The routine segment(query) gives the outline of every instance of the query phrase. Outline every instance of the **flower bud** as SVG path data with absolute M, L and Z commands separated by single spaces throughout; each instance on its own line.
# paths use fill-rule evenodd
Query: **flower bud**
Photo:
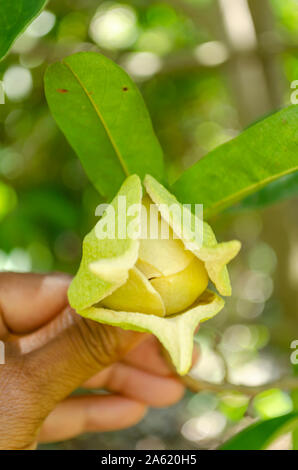
M 226 264 L 239 252 L 240 243 L 236 240 L 223 243 L 218 243 L 211 227 L 189 211 L 185 228 L 171 207 L 181 206 L 174 196 L 151 176 L 146 176 L 144 183 L 146 193 L 144 197 L 141 182 L 137 175 L 131 175 L 123 184 L 110 206 L 113 210 L 104 214 L 96 226 L 84 239 L 81 265 L 69 289 L 68 295 L 71 306 L 81 315 L 99 322 L 117 326 L 126 329 L 153 333 L 167 350 L 179 374 L 186 374 L 191 366 L 194 332 L 199 323 L 212 317 L 224 307 L 224 300 L 213 291 L 206 288 L 209 282 L 223 295 L 231 295 L 231 287 Z M 97 236 L 109 221 L 109 214 L 115 212 L 115 219 L 118 220 L 120 199 L 126 198 L 126 224 L 124 228 L 124 237 L 101 239 Z M 201 226 L 203 231 L 202 245 L 196 237 L 192 237 L 194 227 Z M 142 229 L 137 231 L 137 238 L 131 236 L 128 228 L 132 225 Z M 146 209 L 146 217 L 143 211 L 132 211 L 136 204 L 139 208 L 142 201 Z
M 174 237 L 173 231 L 166 222 L 162 220 L 156 207 L 147 195 L 143 200 L 142 215 L 143 226 L 142 231 L 143 238 L 140 242 L 139 257 L 135 267 L 130 271 L 128 281 L 104 300 L 101 305 L 120 311 L 139 312 L 161 316 L 166 316 L 181 312 L 194 303 L 207 287 L 208 283 L 208 275 L 203 262 L 196 258 L 193 253 L 186 249 L 180 239 Z M 151 238 L 150 230 L 154 215 L 156 219 L 156 238 Z M 166 234 L 169 238 L 162 238 L 162 234 Z

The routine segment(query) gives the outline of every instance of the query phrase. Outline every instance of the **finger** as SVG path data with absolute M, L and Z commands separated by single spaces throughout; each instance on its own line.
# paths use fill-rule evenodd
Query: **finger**
M 184 388 L 180 381 L 173 377 L 165 377 L 157 376 L 121 363 L 116 363 L 108 370 L 103 371 L 86 382 L 84 386 L 88 388 L 105 388 L 112 392 L 120 394 L 135 400 L 143 402 L 150 406 L 157 407 L 162 407 L 169 406 L 179 401 L 182 397 L 184 393 Z
M 38 439 L 41 442 L 59 441 L 68 439 L 84 432 L 99 431 L 103 432 L 107 431 L 123 429 L 132 426 L 141 420 L 146 412 L 146 405 L 124 397 L 109 395 L 111 396 L 88 396 L 72 397 L 59 404 L 46 419 L 41 429 Z
M 20 339 L 15 346 L 20 352 L 24 360 L 22 376 L 30 373 L 30 378 L 34 385 L 33 389 L 37 395 L 36 399 L 41 400 L 49 411 L 58 403 L 89 378 L 101 370 L 118 361 L 127 353 L 129 349 L 138 344 L 143 338 L 143 334 L 101 324 L 81 317 L 68 307 L 48 325 L 39 331 Z M 30 390 L 31 396 L 34 391 Z
M 162 352 L 160 344 L 156 338 L 152 336 L 150 336 L 145 340 L 142 343 L 132 350 L 124 357 L 122 362 L 148 372 L 163 376 L 174 375 L 169 364 L 166 360 Z
M 1 370 L 1 378 L 7 389 L 9 397 L 10 390 L 14 399 L 14 406 L 9 409 L 9 419 L 5 421 L 0 433 L 0 449 L 1 447 L 1 436 L 10 441 L 15 448 L 23 448 L 36 440 L 36 435 L 43 422 L 56 405 L 67 397 L 82 383 L 102 369 L 118 360 L 143 338 L 143 334 L 99 324 L 83 318 L 76 314 L 68 307 L 45 327 L 36 332 L 6 344 L 6 363 Z M 1 417 L 1 399 L 0 401 L 0 419 Z
M 27 333 L 38 328 L 49 321 L 59 313 L 67 304 L 67 291 L 70 281 L 70 277 L 63 274 L 55 274 L 45 275 L 29 273 L 7 273 L 1 272 L 0 277 L 0 336 L 4 337 L 8 331 L 16 333 Z

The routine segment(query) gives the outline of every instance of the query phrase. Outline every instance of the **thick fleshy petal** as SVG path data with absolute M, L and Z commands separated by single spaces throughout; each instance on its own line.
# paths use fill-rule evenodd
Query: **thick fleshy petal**
M 162 299 L 160 295 L 151 284 L 144 274 L 135 267 L 129 271 L 129 277 L 127 282 L 120 287 L 109 296 L 103 299 L 101 303 L 105 308 L 114 309 L 118 311 L 123 310 L 127 310 L 131 312 L 141 312 L 144 314 L 150 314 L 160 316 L 165 316 L 165 307 Z
M 133 311 L 122 311 L 123 307 L 116 310 L 102 306 L 103 300 L 119 289 L 120 294 L 133 269 L 138 273 L 136 263 L 146 264 L 146 269 L 150 267 L 150 256 L 146 262 L 139 260 L 140 240 L 128 232 L 133 226 L 137 232 L 141 227 L 141 211 L 132 210 L 134 205 L 140 206 L 142 199 L 142 189 L 139 177 L 134 175 L 126 180 L 111 205 L 116 213 L 112 214 L 107 210 L 96 226 L 84 239 L 82 261 L 78 272 L 69 289 L 69 300 L 72 307 L 81 315 L 102 323 L 119 326 L 125 329 L 150 332 L 156 336 L 167 350 L 179 374 L 187 373 L 191 365 L 194 331 L 198 324 L 214 316 L 223 308 L 224 302 L 217 294 L 207 290 L 196 300 L 192 306 L 181 313 L 163 317 L 165 312 L 154 304 L 155 314 Z M 235 241 L 218 244 L 211 228 L 204 222 L 204 239 L 202 247 L 197 244 L 195 238 L 191 238 L 193 225 L 197 222 L 192 215 L 187 237 L 181 239 L 185 248 L 190 251 L 204 262 L 210 278 L 221 293 L 228 295 L 230 287 L 226 264 L 239 251 L 240 243 Z M 171 211 L 170 206 L 179 202 L 170 193 L 151 177 L 147 177 L 145 183 L 148 194 L 157 206 L 164 220 L 169 223 L 175 233 L 181 231 L 180 222 Z M 118 212 L 121 195 L 126 197 L 126 224 L 122 233 L 122 237 L 118 237 Z M 149 282 L 144 275 L 138 284 L 145 294 L 155 300 L 162 300 L 152 285 L 148 290 Z M 98 237 L 98 230 L 103 233 L 113 218 L 115 223 L 115 237 Z M 157 278 L 162 279 L 162 271 L 158 274 Z M 157 251 L 153 257 L 159 256 Z
M 84 309 L 93 305 L 109 295 L 126 282 L 128 278 L 128 272 L 136 263 L 138 257 L 139 245 L 139 240 L 133 238 L 128 236 L 128 228 L 135 224 L 136 228 L 140 227 L 141 211 L 130 211 L 131 207 L 136 204 L 141 204 L 142 196 L 142 188 L 140 180 L 138 176 L 132 175 L 125 181 L 117 195 L 111 203 L 114 213 L 111 210 L 106 212 L 95 227 L 85 238 L 83 244 L 83 253 L 80 267 L 70 286 L 68 293 L 70 305 L 80 313 Z M 118 206 L 123 195 L 126 199 L 126 225 L 122 234 L 122 238 L 118 238 Z M 98 237 L 97 233 L 106 231 L 112 228 L 113 222 L 115 225 L 115 237 L 105 238 Z
M 210 226 L 205 222 L 199 221 L 193 213 L 190 212 L 188 220 L 182 222 L 180 215 L 182 212 L 182 207 L 175 197 L 151 176 L 147 175 L 144 182 L 146 190 L 152 200 L 157 206 L 162 216 L 172 228 L 176 235 L 180 237 L 187 249 L 191 251 L 200 259 L 205 263 L 206 269 L 211 280 L 220 293 L 226 296 L 231 295 L 231 288 L 230 281 L 226 265 L 232 259 L 236 256 L 241 247 L 240 241 L 235 240 L 218 244 L 215 236 Z M 195 229 L 200 226 L 200 222 L 203 230 L 203 237 L 202 244 L 198 243 L 194 234 Z M 178 204 L 181 208 L 180 214 L 174 209 Z
M 181 375 L 187 374 L 191 366 L 193 347 L 193 338 L 195 330 L 198 324 L 211 318 L 217 314 L 223 307 L 224 303 L 223 299 L 213 292 L 206 290 L 199 298 L 187 311 L 179 314 L 167 317 L 161 317 L 140 313 L 109 310 L 105 308 L 91 307 L 80 312 L 83 316 L 101 323 L 118 326 L 124 329 L 133 330 L 152 333 L 157 337 L 168 352 L 177 371 Z
M 165 222 L 153 201 L 146 195 L 141 202 L 145 210 L 142 219 L 142 237 L 140 241 L 139 260 L 140 269 L 144 271 L 148 278 L 163 276 L 169 276 L 185 269 L 195 257 L 193 253 L 185 249 L 183 242 L 175 236 L 171 227 Z

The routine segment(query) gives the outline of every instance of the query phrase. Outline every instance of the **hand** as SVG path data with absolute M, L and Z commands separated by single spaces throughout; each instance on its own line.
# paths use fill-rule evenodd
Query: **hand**
M 5 364 L 0 366 L 0 449 L 16 449 L 35 448 L 37 442 L 65 440 L 86 431 L 106 431 L 120 429 L 134 425 L 144 416 L 147 406 L 161 407 L 173 404 L 182 397 L 184 389 L 163 358 L 157 341 L 152 336 L 96 323 L 78 316 L 67 304 L 67 290 L 70 280 L 68 276 L 60 274 L 47 275 L 10 273 L 0 273 L 0 340 L 5 341 Z M 79 386 L 86 388 L 105 388 L 111 394 L 67 397 Z

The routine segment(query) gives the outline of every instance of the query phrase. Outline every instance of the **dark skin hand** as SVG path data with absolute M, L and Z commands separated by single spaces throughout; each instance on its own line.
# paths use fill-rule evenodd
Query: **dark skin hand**
M 133 425 L 143 418 L 148 406 L 159 407 L 169 406 L 181 399 L 185 390 L 162 356 L 158 342 L 152 336 L 103 325 L 81 318 L 67 304 L 67 289 L 70 281 L 69 277 L 61 274 L 44 275 L 34 274 L 0 273 L 0 340 L 5 342 L 5 364 L 0 366 L 0 449 L 34 449 L 38 442 L 48 442 L 68 439 L 86 431 L 107 431 L 125 428 Z M 111 393 L 107 395 L 92 395 L 68 397 L 79 386 L 89 389 L 102 387 Z

